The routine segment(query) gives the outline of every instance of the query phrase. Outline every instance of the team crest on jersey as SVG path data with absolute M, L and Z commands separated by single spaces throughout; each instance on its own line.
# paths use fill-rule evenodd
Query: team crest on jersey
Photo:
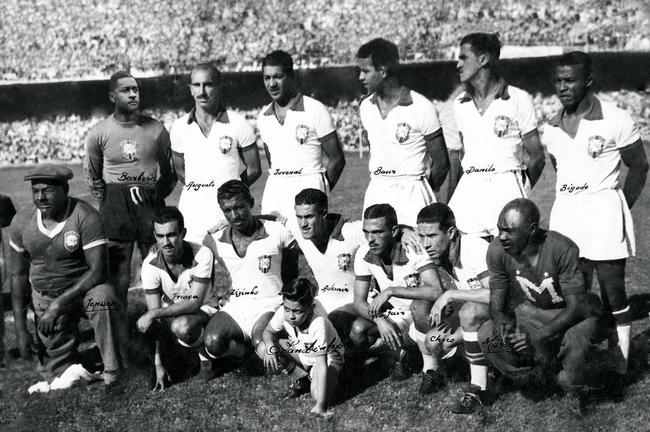
M 596 135 L 588 138 L 588 144 L 587 151 L 589 155 L 593 158 L 598 157 L 602 152 L 605 146 L 606 140 L 602 136 Z
M 271 269 L 272 263 L 272 259 L 271 255 L 262 255 L 258 257 L 258 269 L 263 273 L 268 273 Z
M 300 124 L 296 126 L 295 133 L 296 140 L 302 145 L 306 142 L 309 135 L 309 127 L 303 124 Z
M 510 118 L 506 116 L 500 115 L 495 117 L 494 126 L 493 130 L 496 136 L 501 138 L 513 133 L 514 121 Z
M 408 140 L 410 133 L 411 128 L 409 124 L 404 122 L 402 122 L 397 124 L 397 126 L 395 136 L 396 140 L 401 144 L 402 144 Z
M 476 278 L 472 278 L 467 280 L 467 283 L 470 289 L 474 290 L 475 289 L 481 289 L 481 285 L 479 280 Z
M 414 273 L 409 275 L 404 278 L 406 283 L 407 287 L 416 287 L 420 285 L 421 281 L 420 275 L 418 273 Z
M 132 140 L 123 140 L 120 144 L 123 157 L 129 160 L 135 160 L 138 158 L 137 153 L 137 143 Z
M 223 154 L 225 154 L 229 152 L 232 147 L 233 139 L 229 136 L 221 136 L 219 140 L 219 148 Z
M 70 252 L 74 252 L 78 248 L 79 244 L 80 237 L 78 233 L 74 231 L 69 231 L 64 234 L 63 241 L 65 249 Z
M 338 265 L 339 269 L 343 271 L 347 271 L 350 267 L 351 263 L 351 254 L 347 253 L 345 253 L 337 255 L 338 261 Z

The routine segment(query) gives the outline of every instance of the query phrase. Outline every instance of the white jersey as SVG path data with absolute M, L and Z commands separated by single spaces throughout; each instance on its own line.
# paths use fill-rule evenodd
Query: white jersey
M 454 270 L 455 274 L 453 280 L 458 290 L 466 290 L 481 289 L 480 280 L 488 276 L 488 270 L 486 262 L 486 256 L 489 243 L 478 236 L 470 235 L 460 235 L 460 252 L 459 257 L 454 264 Z
M 233 245 L 232 238 L 232 227 L 229 226 L 205 237 L 204 243 L 212 252 L 219 265 L 227 269 L 231 282 L 230 303 L 247 303 L 268 300 L 272 302 L 281 300 L 279 296 L 282 288 L 281 267 L 283 249 L 289 247 L 294 240 L 292 235 L 281 223 L 269 221 L 263 223 L 256 219 L 257 228 L 253 236 L 254 240 L 250 243 L 244 256 L 239 256 Z
M 370 251 L 368 245 L 364 245 L 359 248 L 355 257 L 355 277 L 360 280 L 370 281 L 371 277 L 375 279 L 380 290 L 395 286 L 414 288 L 421 284 L 420 272 L 433 267 L 433 265 L 427 256 L 407 256 L 405 249 L 398 242 L 394 248 L 392 255 L 392 265 L 388 269 L 383 266 L 381 259 Z M 413 300 L 392 297 L 389 302 L 393 305 L 393 309 L 386 312 L 388 317 L 402 318 L 410 315 L 410 305 Z M 369 293 L 369 298 L 377 295 L 377 293 Z
M 522 137 L 537 128 L 534 104 L 531 96 L 525 91 L 501 81 L 499 93 L 482 115 L 478 110 L 470 94 L 466 91 L 461 93 L 453 102 L 456 124 L 461 135 L 464 148 L 464 157 L 461 161 L 466 175 L 500 173 L 508 171 L 525 169 Z
M 364 99 L 360 105 L 360 115 L 363 126 L 367 132 L 370 145 L 370 157 L 369 168 L 371 176 L 423 176 L 429 167 L 427 150 L 425 140 L 430 139 L 442 133 L 437 111 L 432 103 L 424 96 L 405 87 L 402 87 L 398 104 L 383 119 L 378 107 L 375 94 Z
M 549 152 L 557 161 L 557 174 L 556 191 L 558 195 L 571 195 L 617 189 L 621 163 L 620 150 L 638 141 L 640 137 L 637 127 L 629 114 L 612 103 L 604 102 L 593 96 L 594 100 L 590 111 L 581 120 L 575 137 L 572 137 L 560 127 L 562 112 L 550 120 L 544 130 L 543 141 Z
M 335 225 L 324 253 L 321 253 L 311 240 L 305 240 L 302 236 L 295 220 L 290 220 L 287 225 L 292 232 L 310 267 L 319 286 L 318 298 L 328 312 L 346 304 L 353 302 L 353 295 L 355 275 L 354 270 L 354 258 L 359 246 L 366 243 L 360 221 L 352 222 L 347 222 L 339 214 L 329 214 L 328 217 Z
M 180 264 L 184 269 L 178 277 L 170 272 L 162 254 L 157 246 L 152 251 L 143 261 L 141 273 L 142 284 L 145 294 L 157 293 L 161 295 L 162 305 L 166 307 L 178 302 L 192 300 L 192 282 L 201 282 L 209 285 L 211 281 L 213 260 L 213 253 L 207 248 L 193 243 L 183 242 L 183 249 L 184 253 Z M 203 298 L 203 305 L 208 305 L 214 307 L 218 307 L 218 300 L 211 290 Z
M 170 135 L 172 150 L 183 155 L 185 165 L 185 184 L 179 200 L 179 207 L 185 218 L 185 225 L 188 231 L 186 238 L 192 241 L 200 242 L 210 228 L 223 218 L 217 199 L 217 189 L 227 181 L 240 178 L 241 173 L 246 169 L 239 154 L 239 150 L 257 144 L 254 131 L 246 119 L 235 111 L 227 110 L 218 116 L 206 138 L 195 120 L 194 110 L 174 121 Z
M 279 122 L 275 114 L 273 102 L 264 107 L 258 118 L 257 126 L 260 132 L 261 138 L 268 148 L 271 158 L 271 166 L 269 173 L 273 176 L 297 176 L 325 172 L 322 162 L 322 150 L 320 140 L 335 131 L 332 119 L 326 107 L 318 101 L 308 96 L 299 95 L 293 104 L 288 110 L 283 125 Z

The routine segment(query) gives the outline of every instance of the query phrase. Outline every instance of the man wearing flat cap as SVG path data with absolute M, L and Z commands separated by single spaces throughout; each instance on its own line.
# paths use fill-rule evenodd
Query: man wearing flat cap
M 38 340 L 39 374 L 49 383 L 77 362 L 77 349 L 79 342 L 78 322 L 80 317 L 87 317 L 91 322 L 104 365 L 104 387 L 109 393 L 118 388 L 118 372 L 120 368 L 117 339 L 117 327 L 121 305 L 108 281 L 107 270 L 107 241 L 99 214 L 89 203 L 68 196 L 69 188 L 68 181 L 74 176 L 70 170 L 61 166 L 45 164 L 37 167 L 23 179 L 30 181 L 34 206 L 23 209 L 15 216 L 10 228 L 10 260 L 12 304 L 19 348 L 23 356 L 28 355 L 31 338 L 26 325 L 28 290 L 31 285 L 31 297 L 35 313 Z

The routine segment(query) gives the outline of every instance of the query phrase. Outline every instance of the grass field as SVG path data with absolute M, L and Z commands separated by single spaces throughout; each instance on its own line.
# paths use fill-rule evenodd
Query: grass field
M 337 431 L 504 431 L 650 431 L 650 373 L 644 370 L 626 390 L 624 400 L 617 403 L 607 400 L 599 401 L 584 417 L 577 414 L 577 400 L 568 396 L 550 396 L 534 402 L 517 391 L 508 391 L 494 404 L 476 415 L 456 416 L 447 409 L 460 395 L 466 384 L 458 381 L 450 382 L 446 389 L 432 396 L 422 397 L 416 394 L 420 378 L 415 376 L 405 382 L 393 383 L 379 373 L 357 385 L 341 382 L 343 397 L 334 408 L 334 416 L 326 421 L 305 416 L 313 405 L 311 399 L 283 400 L 289 380 L 285 377 L 252 376 L 237 369 L 203 386 L 188 380 L 159 393 L 151 393 L 147 368 L 132 367 L 127 374 L 127 393 L 119 399 L 105 399 L 99 385 L 75 388 L 64 392 L 28 396 L 25 389 L 38 380 L 33 365 L 10 359 L 6 369 L 0 369 L 0 431 L 227 431 L 284 430 Z M 650 279 L 650 188 L 648 186 L 633 210 L 637 237 L 637 257 L 629 260 L 627 276 L 628 293 L 635 295 L 647 293 Z M 349 153 L 347 166 L 331 200 L 331 209 L 354 219 L 360 218 L 363 195 L 368 181 L 367 160 Z M 26 168 L 0 169 L 0 192 L 10 195 L 18 207 L 31 203 L 26 184 L 22 180 Z M 554 175 L 549 163 L 532 197 L 540 207 L 546 223 L 553 198 Z M 71 186 L 72 194 L 88 200 L 89 196 L 81 181 L 80 166 L 72 166 L 76 176 Z M 9 313 L 4 316 L 7 324 L 6 346 L 14 346 L 12 320 Z M 634 333 L 649 331 L 648 319 L 635 322 Z M 258 204 L 261 200 L 264 177 L 252 188 Z M 169 202 L 176 203 L 180 192 L 178 187 Z

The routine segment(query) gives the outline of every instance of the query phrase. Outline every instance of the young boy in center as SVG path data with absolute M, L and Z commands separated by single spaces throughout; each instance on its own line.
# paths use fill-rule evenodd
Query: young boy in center
M 264 362 L 266 370 L 272 373 L 283 371 L 288 373 L 295 378 L 299 387 L 305 387 L 310 380 L 310 392 L 317 404 L 312 408 L 311 413 L 328 417 L 327 407 L 337 383 L 338 375 L 342 367 L 344 350 L 343 345 L 334 327 L 327 317 L 326 311 L 314 297 L 315 288 L 306 278 L 297 278 L 282 288 L 283 305 L 277 310 L 264 331 L 265 355 Z M 279 340 L 279 334 L 284 329 L 288 335 L 289 340 Z

